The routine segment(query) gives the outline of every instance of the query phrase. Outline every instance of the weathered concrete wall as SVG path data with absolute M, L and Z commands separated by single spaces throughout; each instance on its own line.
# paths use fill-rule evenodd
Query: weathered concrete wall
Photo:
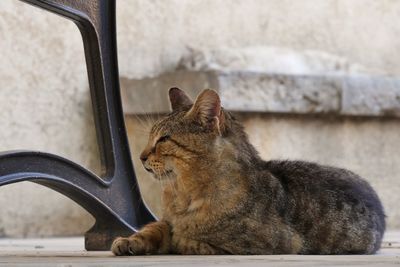
M 223 0 L 165 1 L 129 0 L 118 0 L 118 34 L 121 76 L 125 79 L 137 79 L 175 70 L 183 57 L 191 52 L 190 47 L 205 49 L 217 49 L 221 47 L 242 48 L 257 46 L 284 47 L 288 49 L 286 55 L 296 55 L 304 50 L 321 51 L 330 55 L 337 56 L 352 64 L 358 64 L 373 72 L 392 74 L 400 74 L 400 56 L 398 52 L 400 41 L 398 17 L 400 2 L 388 0 L 306 0 L 302 1 L 264 0 L 237 1 Z M 74 24 L 52 14 L 46 13 L 16 0 L 0 0 L 0 118 L 0 150 L 19 149 L 38 149 L 60 154 L 94 170 L 99 168 L 90 108 L 86 72 L 80 35 Z M 32 184 L 20 184 L 0 188 L 0 235 L 18 236 L 79 234 L 86 230 L 93 221 L 88 214 L 72 202 L 49 190 Z M 370 127 L 385 128 L 387 124 L 374 121 Z M 375 155 L 374 151 L 369 151 L 372 155 L 360 155 L 363 160 Z M 319 65 L 310 61 L 307 66 Z M 268 65 L 273 69 L 281 65 Z M 384 163 L 391 160 L 384 158 Z M 397 163 L 391 168 L 396 169 Z
M 41 150 L 59 154 L 82 164 L 95 171 L 99 169 L 95 134 L 93 124 L 83 50 L 80 34 L 74 24 L 54 15 L 14 0 L 0 1 L 0 126 L 0 151 L 23 149 Z M 24 183 L 0 187 L 0 236 L 77 235 L 90 227 L 93 221 L 87 212 L 70 200 L 51 190 L 31 183 Z
M 400 156 L 399 152 L 400 136 L 400 119 L 363 118 L 315 116 L 272 115 L 252 113 L 246 115 L 238 113 L 238 118 L 243 122 L 251 142 L 256 147 L 263 159 L 283 159 L 306 160 L 346 168 L 359 174 L 370 182 L 381 198 L 386 209 L 388 228 L 395 229 L 400 228 L 400 212 L 398 205 L 400 198 Z M 146 133 L 148 125 L 158 117 L 134 116 L 129 116 L 126 121 L 130 134 L 130 142 L 133 156 L 138 175 L 141 188 L 144 193 L 145 200 L 156 213 L 160 215 L 160 203 L 159 184 L 151 175 L 145 172 L 137 156 L 146 145 L 147 139 Z
M 189 47 L 200 49 L 239 48 L 254 46 L 284 47 L 298 51 L 309 50 L 320 51 L 346 58 L 349 62 L 358 63 L 368 68 L 395 74 L 400 72 L 399 48 L 400 44 L 400 27 L 398 15 L 400 11 L 400 2 L 393 0 L 304 0 L 300 1 L 284 0 L 250 0 L 242 1 L 220 0 L 197 0 L 189 1 L 171 0 L 165 1 L 127 0 L 118 2 L 120 68 L 122 76 L 129 78 L 139 78 L 153 76 L 175 68 L 183 54 L 190 53 Z

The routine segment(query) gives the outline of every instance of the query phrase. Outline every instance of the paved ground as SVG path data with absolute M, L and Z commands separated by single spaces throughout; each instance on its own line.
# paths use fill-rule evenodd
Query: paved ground
M 129 257 L 115 257 L 109 252 L 87 252 L 83 250 L 83 237 L 71 238 L 33 239 L 0 239 L 0 266 L 36 266 L 45 267 L 50 266 L 65 267 L 76 266 L 80 267 L 89 266 L 114 266 L 118 267 L 123 266 L 184 266 L 241 266 L 400 266 L 400 232 L 390 232 L 386 235 L 382 250 L 377 255 L 326 256 L 273 255 L 267 256 L 151 256 Z

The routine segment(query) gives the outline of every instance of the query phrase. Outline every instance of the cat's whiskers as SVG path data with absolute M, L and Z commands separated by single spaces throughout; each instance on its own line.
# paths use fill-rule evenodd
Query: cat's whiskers
M 159 179 L 161 185 L 161 189 L 163 190 L 167 187 L 169 187 L 167 186 L 171 187 L 170 184 L 169 180 L 168 182 L 169 179 Z
M 148 103 L 144 102 L 140 103 L 136 103 L 138 104 L 134 107 L 137 111 L 135 115 L 134 115 L 137 120 L 144 122 L 149 123 L 149 126 L 154 125 L 154 123 L 160 119 L 160 114 L 158 113 L 154 113 L 156 114 L 146 112 L 147 107 L 146 107 Z M 144 120 L 140 118 L 140 117 L 144 117 Z M 156 118 L 154 118 L 154 115 L 156 115 Z
M 175 185 L 175 179 L 170 172 L 164 170 L 162 176 L 167 178 L 161 179 L 160 178 L 160 182 L 162 180 L 163 181 L 169 184 L 167 185 L 172 189 L 173 193 L 176 193 L 177 191 Z
M 167 179 L 170 186 L 171 188 L 172 186 L 172 190 L 174 194 L 175 194 L 177 190 L 176 191 L 175 182 L 174 183 L 173 178 L 172 180 L 170 175 L 169 177 L 170 174 L 167 174 L 168 177 L 169 175 L 168 179 Z
M 161 179 L 157 179 L 159 182 L 160 189 L 161 195 L 161 200 L 160 198 L 161 204 L 160 202 L 162 208 L 163 206 L 164 208 L 164 202 L 165 204 L 164 200 L 165 202 L 163 195 L 164 188 L 163 181 Z
M 135 119 L 138 121 L 139 125 L 138 129 L 134 129 L 136 130 L 143 131 L 143 133 L 149 134 L 152 126 L 154 123 L 154 119 L 149 116 L 146 114 L 147 115 L 134 115 Z M 144 116 L 144 120 L 142 117 Z

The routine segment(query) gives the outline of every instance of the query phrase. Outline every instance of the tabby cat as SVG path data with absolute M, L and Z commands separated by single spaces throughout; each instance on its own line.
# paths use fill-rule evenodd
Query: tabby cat
M 214 91 L 207 89 L 200 94 L 194 103 L 183 91 L 177 88 L 173 88 L 168 91 L 173 112 L 166 117 L 157 122 L 152 128 L 147 145 L 140 157 L 146 170 L 162 181 L 163 187 L 163 215 L 160 221 L 146 225 L 138 233 L 126 238 L 117 238 L 112 245 L 112 251 L 115 255 L 172 254 L 373 254 L 379 249 L 385 228 L 385 217 L 382 205 L 377 195 L 368 183 L 355 174 L 347 170 L 300 161 L 265 161 L 260 158 L 254 147 L 250 144 L 241 124 L 228 112 L 221 107 L 219 95 Z

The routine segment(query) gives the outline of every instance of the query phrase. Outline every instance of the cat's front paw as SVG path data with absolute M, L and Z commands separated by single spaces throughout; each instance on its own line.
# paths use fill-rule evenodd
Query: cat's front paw
M 142 255 L 146 253 L 145 249 L 145 245 L 142 239 L 133 236 L 127 238 L 119 237 L 115 239 L 111 247 L 111 251 L 112 251 L 114 255 L 120 256 L 133 255 Z

